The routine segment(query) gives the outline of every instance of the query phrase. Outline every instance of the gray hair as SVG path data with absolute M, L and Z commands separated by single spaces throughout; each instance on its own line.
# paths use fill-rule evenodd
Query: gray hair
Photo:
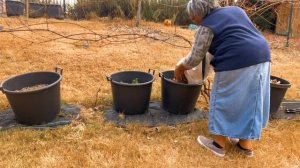
M 221 7 L 220 6 L 217 0 L 190 0 L 187 5 L 187 12 L 191 18 L 192 17 L 202 18 L 204 17 L 212 11 L 213 9 L 217 8 Z

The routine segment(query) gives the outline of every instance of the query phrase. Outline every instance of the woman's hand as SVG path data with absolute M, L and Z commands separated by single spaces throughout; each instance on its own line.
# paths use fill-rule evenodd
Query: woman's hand
M 184 71 L 188 70 L 181 64 L 180 64 L 176 66 L 174 74 L 175 81 L 180 82 L 188 83 L 187 82 L 187 80 L 184 74 Z

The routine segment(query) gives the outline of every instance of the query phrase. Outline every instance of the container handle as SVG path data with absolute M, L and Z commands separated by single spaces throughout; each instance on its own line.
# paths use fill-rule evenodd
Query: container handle
M 107 81 L 111 81 L 113 79 L 111 77 L 106 75 Z
M 155 74 L 155 70 L 150 68 L 148 69 L 148 73 L 154 75 Z
M 63 75 L 63 68 L 59 67 L 55 67 L 55 72 L 61 75 Z
M 160 72 L 159 75 L 159 77 L 164 78 L 163 73 Z

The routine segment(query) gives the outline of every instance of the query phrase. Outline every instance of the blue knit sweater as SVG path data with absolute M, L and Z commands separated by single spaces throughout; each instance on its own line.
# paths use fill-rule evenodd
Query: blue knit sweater
M 213 65 L 216 72 L 221 71 L 233 70 L 246 67 L 257 64 L 265 62 L 270 61 L 270 51 L 269 46 L 266 40 L 262 34 L 255 28 L 251 21 L 246 14 L 241 8 L 232 6 L 233 7 L 226 7 L 218 8 L 214 10 L 203 19 L 201 25 L 211 28 L 214 34 L 214 37 L 211 45 L 209 51 L 214 57 L 211 63 Z

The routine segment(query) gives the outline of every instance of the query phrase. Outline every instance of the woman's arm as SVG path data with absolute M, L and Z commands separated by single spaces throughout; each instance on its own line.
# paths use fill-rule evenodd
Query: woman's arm
M 184 71 L 187 70 L 191 69 L 195 67 L 202 61 L 209 49 L 214 35 L 213 34 L 212 30 L 210 28 L 202 26 L 201 27 L 200 25 L 195 34 L 195 41 L 193 45 L 192 49 L 187 56 L 183 59 L 182 63 L 176 66 L 175 71 L 175 79 L 178 81 L 182 81 L 184 78 Z
M 202 26 L 199 26 L 199 27 L 196 33 L 195 34 L 195 41 L 193 45 L 192 49 L 182 62 L 183 66 L 187 69 L 191 69 L 195 67 L 202 61 L 209 49 L 214 35 L 213 34 L 212 30 L 210 28 Z

